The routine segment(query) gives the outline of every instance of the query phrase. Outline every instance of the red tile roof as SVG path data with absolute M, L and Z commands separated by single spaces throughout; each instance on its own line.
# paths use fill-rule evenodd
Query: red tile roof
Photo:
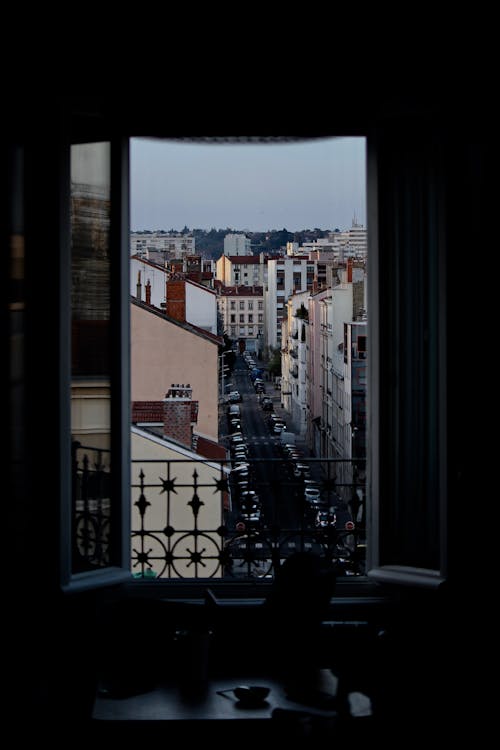
M 163 423 L 163 401 L 132 401 L 132 422 L 135 423 L 142 422 L 159 423 Z
M 251 255 L 249 256 L 227 256 L 233 264 L 260 264 L 260 257 L 256 255 Z

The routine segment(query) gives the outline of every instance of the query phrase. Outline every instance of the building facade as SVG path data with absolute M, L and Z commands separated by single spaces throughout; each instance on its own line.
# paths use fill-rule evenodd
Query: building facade
M 307 428 L 307 369 L 308 363 L 307 352 L 310 333 L 309 329 L 308 306 L 309 292 L 305 291 L 291 296 L 287 302 L 285 318 L 282 325 L 282 371 L 281 392 L 283 406 L 290 416 L 291 428 L 301 436 L 305 436 Z
M 224 238 L 224 246 L 223 253 L 227 256 L 246 256 L 251 255 L 251 240 L 244 233 L 227 233 Z
M 189 381 L 192 391 L 193 399 L 199 402 L 197 429 L 200 434 L 218 442 L 218 349 L 222 342 L 217 336 L 170 317 L 144 303 L 132 298 L 131 303 L 131 401 L 153 401 L 163 399 L 171 384 Z
M 167 268 L 161 267 L 142 258 L 132 257 L 130 261 L 130 295 L 172 316 L 215 334 L 217 333 L 217 303 L 215 291 L 188 278 L 184 272 L 170 273 Z
M 262 286 L 217 286 L 217 304 L 223 330 L 233 341 L 238 341 L 241 348 L 258 353 L 262 350 L 265 325 L 265 311 L 263 290 Z
M 229 256 L 223 255 L 216 261 L 216 279 L 222 282 L 226 286 L 252 285 L 261 286 L 265 286 L 267 281 L 267 257 L 262 252 L 260 255 L 236 256 Z
M 182 234 L 163 232 L 146 232 L 132 232 L 130 235 L 130 254 L 153 260 L 160 258 L 164 260 L 175 258 L 182 258 L 188 255 L 195 255 L 196 238 L 188 234 Z
M 266 298 L 266 346 L 273 348 L 281 348 L 282 323 L 286 315 L 286 305 L 290 296 L 313 288 L 315 268 L 314 263 L 304 256 L 296 257 L 288 256 L 268 260 L 268 280 Z

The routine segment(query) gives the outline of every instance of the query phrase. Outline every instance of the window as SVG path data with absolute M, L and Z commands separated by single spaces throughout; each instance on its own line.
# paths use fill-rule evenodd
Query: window
M 230 309 L 233 310 L 234 310 L 236 305 L 235 306 L 235 302 L 236 301 L 232 300 L 230 302 Z
M 253 302 L 254 301 L 250 300 L 248 302 L 248 310 L 253 310 Z
M 240 314 L 239 317 L 239 321 L 240 323 L 244 323 L 245 321 L 245 316 L 244 314 Z
M 254 315 L 250 314 L 248 316 L 248 323 L 253 323 L 253 316 Z
M 129 347 L 128 249 L 130 240 L 128 210 L 128 143 L 118 140 L 111 142 L 76 143 L 66 152 L 68 180 L 61 191 L 61 212 L 67 211 L 70 221 L 65 239 L 68 278 L 71 284 L 67 299 L 71 314 L 67 348 L 62 346 L 62 366 L 67 365 L 68 389 L 61 392 L 61 413 L 70 439 L 67 448 L 69 474 L 63 472 L 62 477 L 71 499 L 71 507 L 62 505 L 60 525 L 66 543 L 62 545 L 60 561 L 62 585 L 72 592 L 82 587 L 104 585 L 130 579 L 130 481 L 128 476 L 129 454 L 129 367 L 122 368 L 121 364 Z
M 240 300 L 239 304 L 239 308 L 240 310 L 244 310 L 245 308 L 245 302 L 241 300 Z
M 371 143 L 371 164 L 384 191 L 371 184 L 371 216 L 370 231 L 377 240 L 373 242 L 373 253 L 369 259 L 369 330 L 370 356 L 367 360 L 373 389 L 370 418 L 374 433 L 374 452 L 369 461 L 370 485 L 373 489 L 373 543 L 370 552 L 373 577 L 406 580 L 413 576 L 421 581 L 438 581 L 443 572 L 442 544 L 439 534 L 445 509 L 440 503 L 446 492 L 444 476 L 443 410 L 444 364 L 440 337 L 442 333 L 437 301 L 445 299 L 439 267 L 442 250 L 439 238 L 439 206 L 437 198 L 438 184 L 434 187 L 420 168 L 418 159 L 424 159 L 430 169 L 439 160 L 430 143 L 423 144 L 417 154 L 399 142 L 397 159 L 387 145 Z M 397 399 L 385 385 L 387 373 L 394 370 L 399 374 Z M 113 423 L 115 411 L 110 406 L 110 431 L 111 455 L 117 455 Z M 425 520 L 413 539 L 415 506 Z M 118 454 L 117 469 L 125 478 L 126 451 Z M 401 309 L 390 308 L 387 299 L 413 301 Z M 127 321 L 126 306 L 118 295 L 119 319 Z M 113 386 L 123 381 L 113 371 L 108 387 L 113 399 Z M 397 343 L 402 340 L 415 342 L 402 355 Z M 423 359 L 418 346 L 423 340 L 428 341 L 428 349 Z M 412 226 L 422 226 L 421 236 L 404 230 Z M 127 440 L 125 431 L 119 435 L 118 445 L 125 445 Z M 413 184 L 409 177 L 410 172 L 419 175 L 418 185 Z M 382 351 L 379 333 L 380 329 L 387 333 Z M 110 231 L 110 246 L 117 240 L 112 225 Z M 420 310 L 423 319 L 417 320 L 410 310 Z M 118 540 L 116 564 L 119 568 L 121 549 Z M 402 223 L 393 233 L 395 214 Z M 127 175 L 120 169 L 118 173 L 126 186 Z M 117 297 L 110 293 L 110 306 L 117 304 Z M 416 391 L 422 396 L 417 404 L 412 396 Z M 114 268 L 107 283 L 113 286 Z M 433 463 L 433 456 L 439 456 L 437 469 Z M 350 351 L 350 346 L 344 346 L 344 356 Z M 408 432 L 408 414 L 413 427 Z M 117 523 L 124 521 L 118 510 Z M 115 519 L 111 503 L 110 520 Z M 392 471 L 396 462 L 398 469 L 397 475 Z M 73 569 L 71 578 L 79 574 Z M 110 175 L 116 174 L 110 166 Z
M 263 310 L 263 301 L 258 301 L 258 310 Z

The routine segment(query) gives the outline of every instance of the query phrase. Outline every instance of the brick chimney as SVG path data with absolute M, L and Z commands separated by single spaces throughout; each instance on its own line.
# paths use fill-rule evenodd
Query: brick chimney
M 151 284 L 149 278 L 148 280 L 145 289 L 145 298 L 146 304 L 151 305 Z
M 166 314 L 178 321 L 182 322 L 186 322 L 186 304 L 185 281 L 181 280 L 169 279 L 166 283 Z
M 137 277 L 136 290 L 136 298 L 140 301 L 142 298 L 142 289 L 141 276 L 141 272 L 139 269 Z
M 190 448 L 192 447 L 192 433 L 193 425 L 197 420 L 197 409 L 193 408 L 197 402 L 192 402 L 192 389 L 189 383 L 187 384 L 172 384 L 163 401 L 163 421 L 164 425 L 163 430 L 165 436 L 173 439 Z

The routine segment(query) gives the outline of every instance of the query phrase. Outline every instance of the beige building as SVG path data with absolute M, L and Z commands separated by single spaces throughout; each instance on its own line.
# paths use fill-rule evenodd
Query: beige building
M 217 288 L 217 301 L 219 314 L 222 321 L 223 329 L 233 341 L 239 341 L 247 351 L 257 352 L 262 349 L 263 337 L 265 326 L 265 310 L 263 290 L 261 286 L 219 286 Z
M 131 431 L 132 476 L 131 511 L 131 572 L 145 574 L 149 571 L 157 577 L 168 578 L 221 577 L 223 570 L 220 565 L 221 537 L 216 531 L 223 524 L 225 493 L 214 490 L 214 477 L 218 477 L 221 470 L 219 464 L 202 460 L 196 453 L 163 437 L 155 435 L 133 425 Z M 201 503 L 197 509 L 196 525 L 193 510 L 193 474 L 196 470 L 196 494 Z M 148 503 L 142 517 L 137 502 L 143 492 Z M 162 479 L 167 480 L 168 471 L 173 481 L 174 490 L 165 490 Z M 203 534 L 192 533 L 199 529 Z M 201 561 L 195 562 L 199 553 Z
M 224 573 L 220 564 L 223 541 L 217 531 L 224 524 L 225 512 L 229 507 L 230 501 L 226 482 L 220 480 L 226 477 L 229 469 L 226 463 L 223 467 L 212 459 L 227 459 L 227 451 L 223 446 L 197 437 L 192 428 L 196 425 L 199 403 L 192 400 L 192 387 L 188 384 L 179 384 L 168 389 L 164 399 L 157 401 L 132 401 L 131 454 L 131 532 L 131 572 L 139 577 L 219 577 Z
M 260 255 L 232 256 L 222 255 L 216 262 L 216 279 L 220 281 L 226 286 L 252 285 L 265 286 L 267 279 L 267 257 L 262 252 Z
M 167 316 L 160 311 L 132 298 L 131 303 L 131 401 L 151 401 L 164 399 L 167 391 L 173 383 L 191 383 L 193 399 L 199 402 L 197 432 L 217 442 L 218 438 L 218 347 L 223 341 L 209 332 Z

